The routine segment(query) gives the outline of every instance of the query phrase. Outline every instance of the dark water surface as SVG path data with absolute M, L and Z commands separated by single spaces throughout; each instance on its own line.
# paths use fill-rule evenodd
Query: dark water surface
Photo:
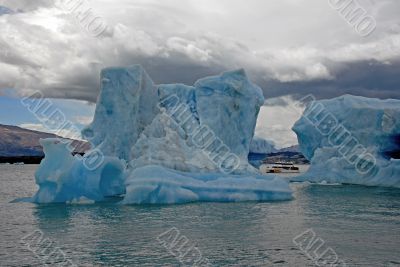
M 400 189 L 377 188 L 357 186 L 332 186 L 297 184 L 291 185 L 295 192 L 295 199 L 291 201 L 263 203 L 202 203 L 162 206 L 123 206 L 110 202 L 98 204 L 38 205 L 27 203 L 9 203 L 17 198 L 31 196 L 36 190 L 33 175 L 37 165 L 0 165 L 0 266 L 42 266 L 44 261 L 51 258 L 45 250 L 28 249 L 27 242 L 23 237 L 32 233 L 42 233 L 50 247 L 58 247 L 70 261 L 79 266 L 181 266 L 180 261 L 167 250 L 157 239 L 159 235 L 172 228 L 178 231 L 180 236 L 188 239 L 213 266 L 315 266 L 314 262 L 293 242 L 294 238 L 308 229 L 312 229 L 316 236 L 324 241 L 325 248 L 331 248 L 349 266 L 400 266 Z

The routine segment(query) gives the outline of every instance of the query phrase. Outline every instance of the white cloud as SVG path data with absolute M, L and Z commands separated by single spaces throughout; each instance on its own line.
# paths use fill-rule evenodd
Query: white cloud
M 37 131 L 44 132 L 46 132 L 51 133 L 48 130 L 43 124 L 39 123 L 35 124 L 37 123 L 23 123 L 25 124 L 20 124 L 19 127 L 32 130 Z
M 398 25 L 398 14 L 392 11 L 400 6 L 400 2 L 387 0 L 363 5 L 376 18 L 378 25 L 377 31 L 367 38 L 362 38 L 329 6 L 328 1 L 312 0 L 292 0 L 272 1 L 256 0 L 249 2 L 237 0 L 202 1 L 192 0 L 143 0 L 93 1 L 89 2 L 95 13 L 104 18 L 111 30 L 103 38 L 94 38 L 85 32 L 73 15 L 52 5 L 50 1 L 39 1 L 36 8 L 32 1 L 0 1 L 0 3 L 16 9 L 26 5 L 25 12 L 0 16 L 0 47 L 8 53 L 0 53 L 1 65 L 0 88 L 15 88 L 23 95 L 35 89 L 43 91 L 47 96 L 95 101 L 99 90 L 99 74 L 102 67 L 142 63 L 149 71 L 155 81 L 160 83 L 175 82 L 191 83 L 197 78 L 227 69 L 245 68 L 253 80 L 265 88 L 271 80 L 282 83 L 324 81 L 329 82 L 342 79 L 335 74 L 347 68 L 346 64 L 357 61 L 375 60 L 388 64 L 400 59 L 399 31 L 393 25 Z M 280 94 L 301 93 L 300 89 Z M 392 88 L 385 93 L 390 96 Z
M 75 116 L 73 120 L 75 122 L 83 125 L 87 125 L 91 123 L 93 119 L 93 116 Z
M 75 128 L 67 128 L 59 130 L 50 129 L 41 123 L 24 123 L 17 126 L 19 126 L 19 127 L 36 131 L 54 134 L 58 136 L 70 139 L 79 140 L 85 140 L 81 137 L 80 132 L 76 132 Z
M 273 140 L 278 148 L 286 147 L 297 144 L 297 138 L 295 134 L 291 129 L 294 124 L 300 117 L 304 110 L 304 107 L 297 101 L 287 96 L 282 97 L 273 98 L 266 101 L 264 106 L 261 107 L 257 121 L 255 135 L 269 140 Z M 282 105 L 282 103 L 286 103 L 286 105 Z

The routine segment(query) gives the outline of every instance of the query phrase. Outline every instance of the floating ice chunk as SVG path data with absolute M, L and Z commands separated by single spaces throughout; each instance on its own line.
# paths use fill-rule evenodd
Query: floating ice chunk
M 88 199 L 98 201 L 104 200 L 105 197 L 119 195 L 125 192 L 124 180 L 123 175 L 125 168 L 124 162 L 114 157 L 107 157 L 101 158 L 96 169 L 90 170 L 91 159 L 87 156 L 82 158 L 72 156 L 67 146 L 69 145 L 68 140 L 53 138 L 39 140 L 45 152 L 45 157 L 42 161 L 35 174 L 36 182 L 39 186 L 39 190 L 31 201 L 39 203 L 62 202 L 75 202 L 85 198 Z
M 333 99 L 316 101 L 307 107 L 303 115 L 296 123 L 293 128 L 297 135 L 301 151 L 312 163 L 307 173 L 295 178 L 296 181 L 305 181 L 320 182 L 324 180 L 330 183 L 345 183 L 378 186 L 400 187 L 400 100 L 382 100 L 346 95 Z
M 123 201 L 124 204 L 161 204 L 182 203 L 198 201 L 226 202 L 247 201 L 257 201 L 286 200 L 292 198 L 292 193 L 287 182 L 276 176 L 255 175 L 251 174 L 247 175 L 227 175 L 219 173 L 193 173 L 177 171 L 159 166 L 151 165 L 136 169 L 130 173 L 126 183 L 127 187 L 126 195 Z

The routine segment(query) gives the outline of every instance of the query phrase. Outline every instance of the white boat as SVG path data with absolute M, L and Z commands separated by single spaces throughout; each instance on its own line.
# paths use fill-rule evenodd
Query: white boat
M 14 163 L 12 164 L 14 165 L 24 165 L 24 162 L 16 162 Z
M 268 164 L 264 163 L 261 165 L 259 169 L 261 173 L 298 173 L 300 172 L 299 167 L 295 166 L 292 162 L 276 162 L 272 164 Z

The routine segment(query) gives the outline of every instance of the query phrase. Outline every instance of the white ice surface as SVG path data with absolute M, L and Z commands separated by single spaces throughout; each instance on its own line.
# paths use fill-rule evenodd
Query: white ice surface
M 400 187 L 400 160 L 396 159 L 400 150 L 400 100 L 383 100 L 347 95 L 332 99 L 316 101 L 307 107 L 303 115 L 296 123 L 293 128 L 297 135 L 301 151 L 311 162 L 308 172 L 294 179 L 296 181 L 302 181 L 356 184 L 374 186 Z

